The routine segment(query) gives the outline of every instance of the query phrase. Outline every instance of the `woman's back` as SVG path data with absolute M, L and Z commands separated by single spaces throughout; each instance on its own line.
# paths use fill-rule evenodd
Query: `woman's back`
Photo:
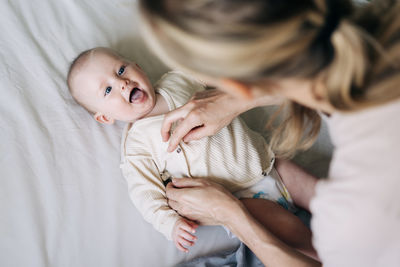
M 336 113 L 327 120 L 335 148 L 330 167 L 328 178 L 317 183 L 315 195 L 311 203 L 313 238 L 313 244 L 318 250 L 318 254 L 325 266 L 397 266 L 400 261 L 400 253 L 390 253 L 389 249 L 400 248 L 400 232 L 396 230 L 400 224 L 400 196 L 397 191 L 400 186 L 400 165 L 397 161 L 400 157 L 400 143 L 397 138 L 400 134 L 400 122 L 398 118 L 400 111 L 400 100 L 367 109 L 353 113 Z

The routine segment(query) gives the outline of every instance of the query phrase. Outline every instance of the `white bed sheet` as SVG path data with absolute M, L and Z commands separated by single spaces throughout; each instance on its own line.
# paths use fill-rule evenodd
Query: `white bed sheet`
M 86 111 L 74 102 L 68 92 L 65 80 L 69 64 L 80 51 L 97 46 L 111 47 L 140 64 L 148 73 L 153 82 L 168 69 L 151 55 L 141 41 L 135 1 L 121 0 L 56 0 L 0 0 L 0 135 L 1 139 L 0 148 L 0 266 L 52 266 L 140 266 L 170 266 L 193 257 L 230 248 L 238 244 L 237 239 L 230 239 L 221 227 L 202 227 L 198 232 L 199 240 L 188 254 L 180 252 L 149 224 L 145 222 L 129 200 L 126 185 L 119 168 L 120 153 L 119 146 L 122 124 L 118 123 L 112 126 L 103 126 L 95 122 Z M 313 152 L 305 154 L 297 160 L 317 174 L 325 174 L 331 148 L 325 129 Z M 261 129 L 262 120 L 252 121 L 252 113 L 245 115 L 254 129 Z

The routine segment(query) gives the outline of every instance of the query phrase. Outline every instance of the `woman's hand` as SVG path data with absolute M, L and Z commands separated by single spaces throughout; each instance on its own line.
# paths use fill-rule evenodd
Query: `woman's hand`
M 189 219 L 197 222 L 203 225 L 223 225 L 231 220 L 231 218 L 235 218 L 235 212 L 243 208 L 243 205 L 229 192 L 220 185 L 204 179 L 184 178 L 180 178 L 178 179 L 174 179 L 166 186 L 166 193 L 170 207 L 175 210 L 181 215 Z
M 214 135 L 221 129 L 227 125 L 237 116 L 241 113 L 249 109 L 248 101 L 238 99 L 230 95 L 216 89 L 211 89 L 196 93 L 188 103 L 181 107 L 172 111 L 165 116 L 161 130 L 162 138 L 164 142 L 170 140 L 168 150 L 170 152 L 175 150 L 182 138 L 184 142 L 201 139 L 202 137 Z M 170 132 L 172 125 L 175 121 L 180 121 L 174 131 L 171 137 Z

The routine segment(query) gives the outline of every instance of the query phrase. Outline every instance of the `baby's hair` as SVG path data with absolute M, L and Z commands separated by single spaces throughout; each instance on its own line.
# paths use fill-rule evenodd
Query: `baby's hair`
M 67 83 L 70 90 L 71 92 L 71 87 L 70 83 L 72 74 L 76 68 L 82 64 L 92 51 L 93 51 L 97 48 L 91 48 L 93 49 L 89 49 L 82 52 L 74 59 L 70 65 L 67 76 Z
M 90 109 L 76 97 L 76 88 L 73 88 L 71 84 L 72 79 L 81 66 L 92 56 L 94 52 L 94 51 L 99 48 L 91 48 L 93 49 L 89 49 L 82 52 L 74 59 L 70 65 L 67 76 L 67 83 L 69 91 L 71 95 L 77 103 L 86 109 L 89 113 L 94 114 L 94 111 Z
M 90 108 L 85 104 L 77 97 L 76 92 L 77 88 L 72 87 L 72 80 L 73 78 L 84 64 L 86 62 L 93 56 L 95 52 L 100 51 L 111 54 L 118 57 L 123 57 L 113 50 L 109 48 L 103 47 L 96 47 L 84 51 L 79 54 L 72 62 L 70 65 L 67 76 L 67 83 L 69 91 L 72 96 L 77 103 L 86 109 L 89 113 L 93 114 L 96 112 Z

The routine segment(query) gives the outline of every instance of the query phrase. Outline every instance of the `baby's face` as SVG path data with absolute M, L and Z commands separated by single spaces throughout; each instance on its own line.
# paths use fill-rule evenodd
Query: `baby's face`
M 131 122 L 144 117 L 151 112 L 155 105 L 156 98 L 154 90 L 148 78 L 138 65 L 122 58 L 106 50 L 95 50 L 83 64 L 71 81 L 71 86 L 75 89 L 77 98 L 90 109 L 101 115 L 107 116 L 109 118 L 122 121 Z

